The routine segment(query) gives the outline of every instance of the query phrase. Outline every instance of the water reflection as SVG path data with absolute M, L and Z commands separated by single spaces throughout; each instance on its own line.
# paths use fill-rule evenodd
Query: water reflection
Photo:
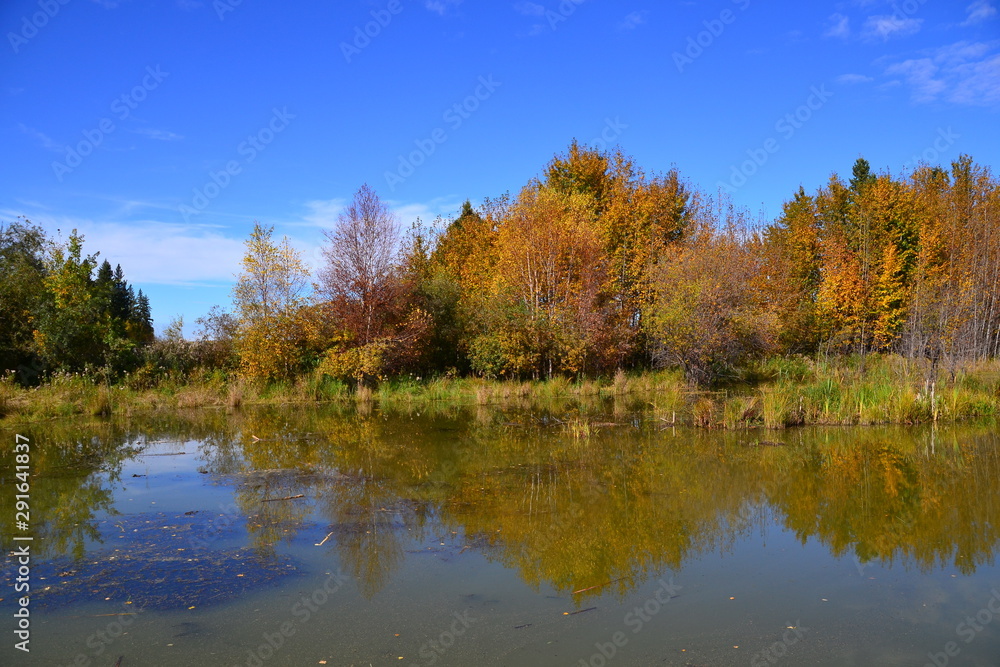
M 776 521 L 803 540 L 817 539 L 835 555 L 926 571 L 951 564 L 967 575 L 994 559 L 1000 523 L 1000 495 L 994 491 L 1000 468 L 997 436 L 987 427 L 920 428 L 806 429 L 777 432 L 718 432 L 662 429 L 640 415 L 609 412 L 588 438 L 543 415 L 454 411 L 442 414 L 396 413 L 345 413 L 341 408 L 305 409 L 183 413 L 126 424 L 44 424 L 27 431 L 33 442 L 32 526 L 40 555 L 82 557 L 91 542 L 109 539 L 97 529 L 97 518 L 115 513 L 114 495 L 123 462 L 139 454 L 148 440 L 198 441 L 201 472 L 233 489 L 235 509 L 249 542 L 261 557 L 276 557 L 282 545 L 326 535 L 328 547 L 367 597 L 374 596 L 390 582 L 409 553 L 432 546 L 445 558 L 473 549 L 515 571 L 532 587 L 550 586 L 581 604 L 590 597 L 614 591 L 623 595 L 664 568 L 679 569 L 690 559 L 709 552 L 724 552 L 751 531 L 768 531 Z M 0 459 L 4 488 L 10 485 L 14 462 L 7 447 Z M 1 515 L 13 516 L 13 493 L 0 494 Z

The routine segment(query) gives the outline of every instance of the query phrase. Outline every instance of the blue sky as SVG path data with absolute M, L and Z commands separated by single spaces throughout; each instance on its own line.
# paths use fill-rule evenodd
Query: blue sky
M 0 146 L 0 221 L 23 215 L 51 230 L 77 228 L 86 236 L 86 249 L 123 266 L 127 278 L 150 295 L 158 331 L 178 314 L 190 325 L 214 304 L 227 304 L 246 236 L 256 219 L 289 236 L 311 266 L 318 261 L 322 233 L 361 184 L 368 182 L 397 210 L 402 226 L 455 214 L 462 202 L 516 191 L 572 140 L 621 147 L 649 172 L 676 168 L 694 184 L 711 191 L 724 186 L 738 203 L 771 220 L 800 185 L 811 191 L 864 155 L 876 169 L 898 173 L 917 159 L 946 164 L 963 152 L 996 169 L 1000 163 L 1000 14 L 997 0 L 850 0 L 842 2 L 765 3 L 760 0 L 685 2 L 389 0 L 328 2 L 232 0 L 5 0 L 0 7 Z

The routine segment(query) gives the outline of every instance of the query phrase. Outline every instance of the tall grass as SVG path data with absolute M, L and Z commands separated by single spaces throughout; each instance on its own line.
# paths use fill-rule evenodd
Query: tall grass
M 762 418 L 761 402 L 758 396 L 750 395 L 738 395 L 732 398 L 727 398 L 723 407 L 723 425 L 728 429 L 737 429 L 755 426 Z
M 375 406 L 404 412 L 438 406 L 471 406 L 491 410 L 573 411 L 579 415 L 613 411 L 616 419 L 643 412 L 659 423 L 733 429 L 760 427 L 781 428 L 802 424 L 905 424 L 1000 416 L 1000 360 L 965 364 L 952 373 L 930 368 L 929 363 L 888 356 L 822 358 L 793 357 L 768 359 L 745 370 L 743 384 L 728 388 L 725 394 L 694 390 L 679 371 L 617 372 L 610 376 L 572 379 L 560 378 L 532 381 L 445 377 L 392 379 L 374 387 L 354 387 L 326 376 L 308 374 L 289 380 L 258 386 L 216 371 L 197 373 L 188 378 L 167 377 L 151 387 L 144 379 L 133 377 L 111 387 L 99 379 L 78 374 L 56 374 L 38 388 L 21 388 L 9 375 L 0 379 L 0 419 L 33 420 L 82 415 L 103 417 L 136 412 L 212 406 L 235 410 L 247 405 L 331 402 L 368 412 Z

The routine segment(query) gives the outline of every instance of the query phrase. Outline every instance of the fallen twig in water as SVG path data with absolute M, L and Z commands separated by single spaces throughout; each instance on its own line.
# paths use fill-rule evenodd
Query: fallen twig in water
M 584 592 L 603 587 L 608 585 L 622 580 L 624 578 L 619 578 L 604 583 L 576 590 L 572 592 L 573 595 Z
M 327 542 L 332 535 L 334 535 L 334 532 L 330 532 L 320 543 L 316 543 L 315 546 L 321 546 Z
M 564 615 L 574 615 L 591 611 L 597 609 L 597 607 L 596 606 L 585 609 L 579 610 L 572 612 L 564 612 Z
M 299 494 L 280 498 L 267 498 L 262 500 L 262 502 L 266 502 L 281 501 L 301 498 L 305 497 L 305 494 Z

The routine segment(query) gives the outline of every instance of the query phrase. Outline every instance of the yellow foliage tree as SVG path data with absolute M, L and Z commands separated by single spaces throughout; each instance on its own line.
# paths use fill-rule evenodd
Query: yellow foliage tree
M 287 237 L 277 244 L 272 240 L 273 228 L 256 223 L 246 243 L 246 253 L 242 261 L 242 271 L 232 292 L 238 320 L 236 345 L 240 361 L 240 372 L 247 380 L 263 381 L 290 376 L 300 364 L 304 347 L 316 325 L 303 292 L 308 282 L 309 274 L 297 252 L 290 245 Z
M 472 297 L 479 306 L 479 333 L 471 346 L 474 366 L 483 373 L 534 376 L 581 372 L 602 364 L 600 356 L 607 348 L 601 344 L 605 322 L 600 303 L 600 291 L 606 280 L 606 258 L 594 220 L 589 196 L 581 193 L 566 194 L 534 183 L 523 190 L 497 232 L 494 278 Z

